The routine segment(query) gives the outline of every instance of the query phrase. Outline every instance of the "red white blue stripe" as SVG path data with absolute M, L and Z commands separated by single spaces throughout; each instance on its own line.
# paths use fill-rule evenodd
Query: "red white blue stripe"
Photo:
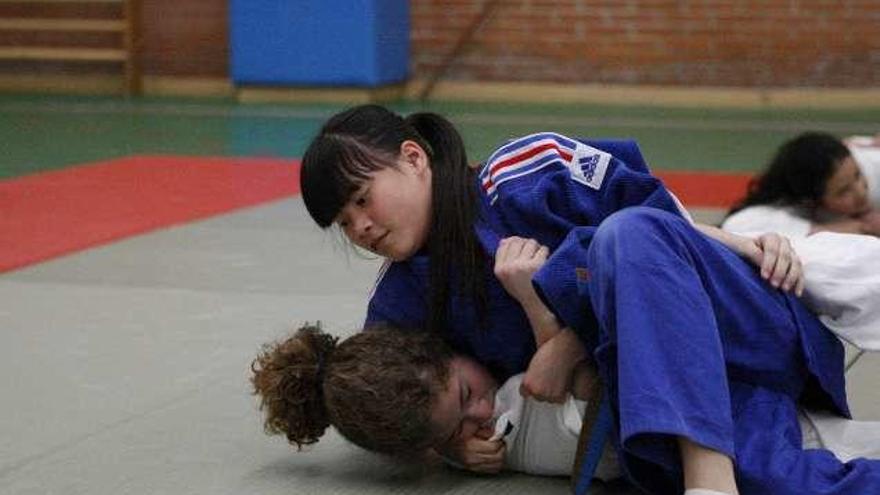
M 497 187 L 506 181 L 527 175 L 555 163 L 560 163 L 567 167 L 575 155 L 578 143 L 564 136 L 554 133 L 537 133 L 517 139 L 505 145 L 492 154 L 484 165 L 479 175 L 481 186 L 486 195 L 494 202 Z

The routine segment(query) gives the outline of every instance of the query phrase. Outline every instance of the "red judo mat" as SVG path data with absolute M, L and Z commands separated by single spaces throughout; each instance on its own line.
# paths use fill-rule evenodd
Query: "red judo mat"
M 712 208 L 727 209 L 744 196 L 751 176 L 750 174 L 736 173 L 694 172 L 658 171 L 654 172 L 664 183 L 683 203 L 687 208 Z
M 134 156 L 0 181 L 0 272 L 6 271 L 129 236 L 200 219 L 296 194 L 299 190 L 299 165 L 297 161 L 276 159 L 149 156 Z
M 196 220 L 289 196 L 299 194 L 299 162 L 293 160 L 246 158 L 223 158 L 156 156 L 134 156 L 0 181 L 0 273 L 130 236 Z M 688 207 L 725 208 L 744 193 L 749 175 L 660 171 L 656 173 Z

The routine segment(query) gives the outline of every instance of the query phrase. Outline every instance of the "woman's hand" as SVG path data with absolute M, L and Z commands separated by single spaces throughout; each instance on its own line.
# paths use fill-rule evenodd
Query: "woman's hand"
M 537 241 L 514 236 L 503 239 L 500 243 L 495 255 L 494 273 L 507 292 L 523 306 L 533 304 L 538 298 L 532 283 L 532 277 L 544 263 L 548 257 L 549 251 L 547 247 L 540 245 Z
M 695 224 L 696 228 L 708 236 L 722 243 L 735 252 L 759 267 L 761 276 L 775 287 L 787 291 L 792 291 L 799 296 L 803 293 L 805 280 L 801 261 L 786 237 L 775 233 L 766 233 L 754 238 L 739 235 L 724 231 L 716 227 L 700 224 Z
M 459 467 L 476 473 L 493 474 L 500 472 L 503 467 L 504 455 L 506 451 L 506 445 L 503 440 L 489 440 L 494 433 L 491 428 L 484 426 L 477 431 L 474 435 L 468 438 L 458 439 L 445 445 L 441 448 L 436 449 L 442 457 Z
M 510 237 L 502 240 L 496 252 L 494 272 L 501 284 L 510 295 L 519 302 L 527 316 L 535 338 L 538 348 L 559 333 L 560 327 L 554 315 L 538 296 L 532 284 L 532 277 L 537 272 L 547 259 L 549 250 L 534 240 L 517 237 Z
M 769 281 L 774 287 L 779 288 L 787 292 L 792 291 L 798 296 L 802 295 L 805 283 L 802 263 L 787 238 L 775 233 L 766 233 L 754 239 L 747 238 L 752 244 L 747 243 L 746 252 L 742 255 L 752 261 L 755 265 L 759 266 L 762 278 Z
M 539 401 L 562 403 L 570 392 L 574 369 L 586 356 L 583 346 L 577 336 L 569 329 L 564 329 L 539 348 L 531 360 L 522 382 L 520 392 L 525 397 L 531 397 Z

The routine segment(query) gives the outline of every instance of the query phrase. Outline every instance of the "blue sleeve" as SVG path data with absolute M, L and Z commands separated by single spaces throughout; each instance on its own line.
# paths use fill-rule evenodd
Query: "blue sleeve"
M 588 248 L 596 227 L 581 227 L 572 230 L 537 273 L 533 276 L 533 284 L 541 299 L 563 324 L 574 331 L 590 353 L 596 347 L 598 339 L 596 331 L 598 324 L 590 299 L 589 288 L 591 277 L 587 262 Z
M 533 238 L 553 249 L 576 227 L 597 225 L 612 213 L 630 206 L 651 206 L 679 214 L 677 205 L 661 181 L 650 174 L 636 143 L 631 140 L 580 141 L 553 133 L 539 133 L 514 140 L 497 150 L 484 165 L 480 173 L 480 184 L 490 221 L 501 236 L 516 235 Z

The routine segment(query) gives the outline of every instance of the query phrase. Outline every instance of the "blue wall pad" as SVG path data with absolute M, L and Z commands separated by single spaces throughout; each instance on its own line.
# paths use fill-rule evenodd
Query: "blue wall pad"
M 408 0 L 232 0 L 230 4 L 231 72 L 235 84 L 372 87 L 404 81 L 408 73 L 410 36 L 409 5 Z

